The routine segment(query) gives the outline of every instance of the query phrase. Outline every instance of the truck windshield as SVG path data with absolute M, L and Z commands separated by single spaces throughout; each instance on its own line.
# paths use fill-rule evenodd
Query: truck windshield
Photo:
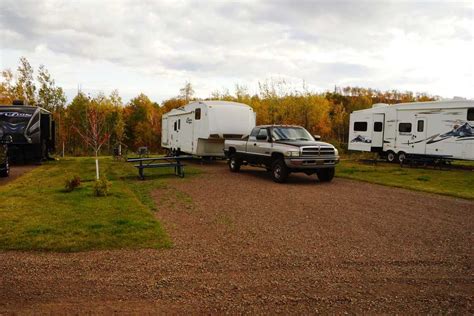
M 315 140 L 313 138 L 307 130 L 301 127 L 273 127 L 272 130 L 272 136 L 276 141 L 281 140 L 295 140 L 311 141 Z

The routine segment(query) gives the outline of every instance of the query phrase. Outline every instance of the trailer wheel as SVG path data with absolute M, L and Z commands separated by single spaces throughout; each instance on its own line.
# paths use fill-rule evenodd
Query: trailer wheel
M 320 182 L 330 182 L 334 178 L 335 172 L 335 168 L 323 168 L 325 169 L 320 169 L 316 171 L 318 178 Z
M 5 163 L 4 162 L 2 169 L 4 170 L 0 171 L 0 176 L 3 177 L 8 177 L 10 172 L 10 169 L 8 157 L 7 156 Z
M 235 154 L 234 154 L 230 156 L 228 164 L 231 172 L 236 172 L 240 171 L 241 163 L 242 162 L 238 159 L 237 158 Z
M 406 158 L 406 154 L 403 152 L 399 152 L 397 156 L 397 161 L 402 164 L 404 163 L 402 162 L 404 162 Z
M 274 181 L 278 183 L 285 183 L 289 175 L 289 171 L 283 159 L 278 159 L 273 163 L 272 168 L 272 177 Z
M 395 153 L 392 151 L 388 151 L 387 154 L 386 158 L 387 162 L 388 162 L 392 163 L 396 161 L 397 157 Z

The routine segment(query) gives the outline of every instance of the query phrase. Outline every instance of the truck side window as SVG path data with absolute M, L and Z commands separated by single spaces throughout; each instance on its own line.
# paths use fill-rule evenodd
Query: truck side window
M 249 138 L 250 139 L 254 139 L 252 140 L 256 139 L 256 137 L 260 129 L 261 128 L 255 127 L 251 132 Z
M 268 133 L 266 128 L 261 128 L 258 133 L 258 138 L 265 137 L 266 140 L 268 137 Z
M 368 126 L 367 122 L 354 122 L 354 131 L 367 131 L 367 124 Z
M 195 120 L 200 120 L 201 118 L 201 110 L 202 109 L 198 108 L 195 110 Z
M 467 120 L 470 121 L 474 121 L 474 108 L 469 108 L 467 112 Z
M 424 130 L 424 120 L 418 120 L 417 125 L 417 132 L 423 132 Z
M 381 122 L 374 122 L 374 132 L 381 132 L 383 129 L 383 123 Z
M 412 124 L 410 123 L 399 123 L 399 133 L 411 133 L 412 129 Z

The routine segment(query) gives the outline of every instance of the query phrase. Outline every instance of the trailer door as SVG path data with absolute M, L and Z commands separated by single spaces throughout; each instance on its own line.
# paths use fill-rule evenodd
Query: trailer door
M 385 121 L 384 119 L 385 115 L 383 114 L 374 114 L 373 117 L 373 121 L 372 138 L 371 151 L 380 152 L 383 150 L 383 144 Z
M 427 127 L 427 122 L 426 118 L 422 118 L 418 117 L 416 120 L 415 129 L 413 133 L 413 137 L 412 152 L 415 154 L 426 154 L 426 149 Z

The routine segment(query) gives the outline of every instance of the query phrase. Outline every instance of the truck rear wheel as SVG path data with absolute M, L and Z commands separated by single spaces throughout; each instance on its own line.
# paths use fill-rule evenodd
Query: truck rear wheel
M 234 154 L 230 156 L 228 164 L 231 172 L 236 172 L 240 171 L 241 163 L 242 162 L 238 159 L 237 158 L 235 154 Z
M 335 172 L 335 168 L 325 168 L 316 171 L 318 178 L 320 182 L 330 182 L 334 178 Z
M 288 168 L 285 163 L 283 159 L 278 159 L 273 163 L 272 168 L 272 177 L 274 181 L 278 183 L 285 183 L 289 175 L 289 171 Z

